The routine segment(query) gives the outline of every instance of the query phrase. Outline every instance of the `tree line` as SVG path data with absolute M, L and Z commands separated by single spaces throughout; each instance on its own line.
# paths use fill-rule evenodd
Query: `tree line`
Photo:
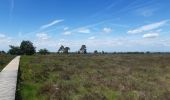
M 10 48 L 8 52 L 7 53 L 7 54 L 16 55 L 32 55 L 36 53 L 36 48 L 31 41 L 25 41 L 25 40 L 21 42 L 20 46 L 17 46 L 9 45 Z M 57 53 L 61 53 L 68 54 L 70 50 L 70 48 L 68 47 L 64 47 L 62 44 L 61 46 L 58 50 Z M 38 53 L 43 55 L 50 54 L 49 49 L 48 51 L 45 47 L 44 49 L 40 49 L 38 52 Z M 86 54 L 87 52 L 86 45 L 82 45 L 79 51 L 77 52 L 79 53 Z M 6 52 L 4 51 L 0 51 L 0 54 L 6 54 Z
M 8 52 L 7 53 L 4 51 L 0 51 L 0 54 L 4 54 L 19 55 L 32 55 L 37 53 L 43 55 L 45 55 L 50 54 L 49 50 L 45 49 L 47 48 L 41 49 L 37 52 L 36 53 L 36 48 L 31 41 L 22 41 L 20 45 L 21 46 L 17 46 L 9 45 L 10 48 Z M 98 50 L 93 50 L 95 51 L 91 53 L 96 54 L 169 54 L 170 52 L 152 52 L 148 51 L 144 52 L 111 52 L 113 53 L 109 52 L 103 52 L 105 51 L 100 52 L 96 51 Z M 65 47 L 62 45 L 61 45 L 57 52 L 59 54 L 68 54 L 70 50 L 70 47 Z M 75 53 L 79 54 L 87 54 L 87 49 L 86 45 L 82 45 L 80 49 L 79 48 L 78 52 Z

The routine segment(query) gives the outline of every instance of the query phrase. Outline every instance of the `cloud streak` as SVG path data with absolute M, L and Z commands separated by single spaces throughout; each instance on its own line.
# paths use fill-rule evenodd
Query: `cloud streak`
M 82 33 L 91 33 L 91 30 L 87 28 L 81 28 L 77 30 L 79 31 L 77 32 Z
M 157 9 L 149 8 L 145 7 L 147 8 L 141 8 L 136 10 L 136 13 L 145 17 L 147 17 L 152 16 Z
M 11 19 L 14 9 L 15 5 L 15 0 L 10 0 L 10 10 L 9 15 Z
M 39 40 L 48 40 L 50 38 L 47 33 L 37 33 L 36 36 Z
M 89 40 L 93 40 L 97 37 L 93 36 L 88 38 Z
M 159 36 L 159 33 L 146 33 L 148 34 L 144 34 L 143 37 L 144 38 L 155 38 Z
M 161 27 L 165 25 L 168 21 L 169 20 L 164 20 L 159 22 L 158 22 L 146 25 L 140 27 L 132 30 L 130 30 L 126 33 L 131 34 L 136 34 L 144 32 L 153 30 Z
M 61 19 L 59 20 L 55 20 L 52 22 L 51 22 L 48 24 L 41 26 L 40 30 L 41 29 L 45 29 L 55 25 L 64 21 L 65 20 Z
M 103 27 L 103 32 L 106 33 L 111 33 L 112 32 L 112 28 L 109 28 L 105 27 L 104 29 Z

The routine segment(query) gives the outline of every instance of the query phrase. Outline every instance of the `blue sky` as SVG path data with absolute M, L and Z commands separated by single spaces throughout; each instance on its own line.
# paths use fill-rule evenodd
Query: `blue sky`
M 170 0 L 0 0 L 0 50 L 7 50 L 9 49 L 8 45 L 19 45 L 22 40 L 29 40 L 33 42 L 37 49 L 43 48 L 47 48 L 51 51 L 57 51 L 60 45 L 69 46 L 71 49 L 71 51 L 77 51 L 84 43 L 87 47 L 87 50 L 90 51 L 98 50 L 100 51 L 104 50 L 105 51 L 170 51 L 170 10 L 168 10 L 170 5 Z

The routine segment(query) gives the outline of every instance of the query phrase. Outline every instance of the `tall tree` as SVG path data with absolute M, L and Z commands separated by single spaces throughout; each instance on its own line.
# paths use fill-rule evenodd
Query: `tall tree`
M 82 45 L 79 51 L 81 53 L 86 54 L 87 53 L 86 46 L 87 45 Z
M 70 49 L 69 47 L 65 47 L 64 49 L 64 53 L 68 54 Z
M 58 53 L 63 53 L 64 51 L 64 47 L 65 46 L 61 45 L 58 51 Z
M 32 42 L 28 41 L 22 41 L 20 47 L 22 55 L 23 54 L 28 55 L 32 55 L 36 53 L 35 47 L 34 47 Z
M 98 51 L 96 50 L 95 49 L 94 54 L 98 54 Z

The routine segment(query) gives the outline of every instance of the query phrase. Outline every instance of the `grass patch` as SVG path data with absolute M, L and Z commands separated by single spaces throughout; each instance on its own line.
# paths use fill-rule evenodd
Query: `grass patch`
M 18 94 L 21 100 L 118 100 L 139 100 L 137 99 L 146 100 L 166 100 L 170 99 L 170 55 L 161 55 L 153 54 L 155 55 L 130 54 L 126 54 L 118 55 L 120 54 L 110 55 L 75 55 L 72 54 L 68 55 L 47 55 L 43 56 L 39 55 L 33 56 L 22 56 L 20 64 L 20 72 L 18 89 L 19 93 Z
M 0 71 L 14 58 L 14 56 L 10 55 L 0 54 Z

